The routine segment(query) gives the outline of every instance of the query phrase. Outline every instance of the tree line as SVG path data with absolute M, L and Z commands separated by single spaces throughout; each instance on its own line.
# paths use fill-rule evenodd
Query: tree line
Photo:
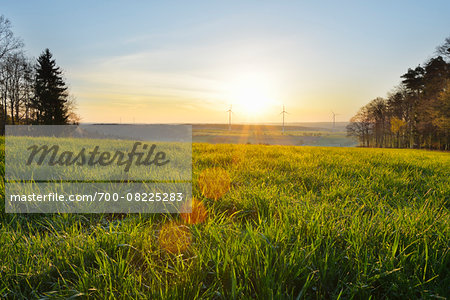
M 45 49 L 36 61 L 26 56 L 23 42 L 15 36 L 11 29 L 11 22 L 6 18 L 0 15 L 0 134 L 4 134 L 5 124 L 48 124 L 57 125 L 78 123 L 79 119 L 74 110 L 75 101 L 70 95 L 61 70 L 57 65 L 49 49 Z
M 373 147 L 422 148 L 445 150 L 450 150 L 450 36 L 442 45 L 438 46 L 436 52 L 437 56 L 428 59 L 425 63 L 414 68 L 409 68 L 406 73 L 400 76 L 402 80 L 386 98 L 379 97 L 371 101 L 360 109 L 356 115 L 352 117 L 347 128 L 347 134 L 358 138 L 360 146 Z

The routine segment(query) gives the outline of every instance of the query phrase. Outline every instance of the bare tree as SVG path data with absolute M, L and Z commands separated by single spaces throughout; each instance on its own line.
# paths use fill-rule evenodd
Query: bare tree
M 350 123 L 346 128 L 347 132 L 347 136 L 353 136 L 358 138 L 361 146 L 370 147 L 370 142 L 373 131 L 373 123 L 370 117 L 368 106 L 362 107 L 355 116 L 351 118 Z
M 12 124 L 19 124 L 24 119 L 28 119 L 29 108 L 31 100 L 33 83 L 32 79 L 32 67 L 29 61 L 22 52 L 17 52 L 12 54 L 7 55 L 0 64 L 0 88 L 2 99 L 1 104 L 3 108 L 3 115 L 8 117 L 8 110 L 9 112 L 9 122 Z M 7 121 L 5 117 L 3 121 Z
M 74 96 L 70 94 L 68 94 L 66 105 L 68 112 L 68 123 L 71 124 L 77 125 L 80 123 L 81 119 L 81 117 L 76 113 L 77 105 L 76 100 Z
M 0 17 L 0 60 L 4 58 L 7 54 L 11 53 L 23 47 L 23 43 L 22 42 L 19 38 L 15 37 L 11 29 L 11 24 L 9 20 L 2 15 Z
M 7 102 L 10 90 L 10 85 L 11 75 L 9 71 L 6 67 L 8 64 L 5 60 L 8 56 L 19 50 L 20 51 L 23 46 L 22 42 L 19 38 L 15 37 L 11 29 L 11 24 L 9 20 L 1 14 L 0 19 L 0 112 L 0 134 L 4 134 L 4 126 L 7 122 L 8 117 L 7 110 Z
M 437 54 L 447 58 L 448 59 L 450 59 L 450 37 L 447 37 L 444 43 L 436 48 L 436 52 Z
M 370 102 L 367 106 L 368 110 L 369 119 L 373 121 L 374 127 L 375 147 L 385 147 L 386 122 L 386 118 L 387 110 L 386 100 L 380 97 L 378 97 Z

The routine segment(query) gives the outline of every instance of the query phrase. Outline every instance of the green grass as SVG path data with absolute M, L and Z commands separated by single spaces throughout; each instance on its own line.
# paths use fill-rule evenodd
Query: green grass
M 184 251 L 172 253 L 163 248 L 159 237 L 162 226 L 183 222 L 179 215 L 41 214 L 29 215 L 0 213 L 0 298 L 58 298 L 63 297 L 192 299 L 197 298 L 232 299 L 254 298 L 267 299 L 346 299 L 391 298 L 406 299 L 450 297 L 450 217 L 450 155 L 445 153 L 409 150 L 396 150 L 242 145 L 221 145 L 193 144 L 193 193 L 206 207 L 209 216 L 203 224 L 183 225 L 184 232 L 191 235 L 190 244 Z M 231 179 L 231 189 L 217 200 L 205 198 L 199 186 L 199 178 L 202 171 L 212 167 L 223 168 Z
M 252 144 L 279 145 L 326 146 L 353 147 L 357 145 L 357 140 L 351 137 L 347 137 L 346 132 L 342 131 L 337 132 L 314 130 L 305 131 L 293 129 L 289 125 L 283 135 L 281 128 L 261 127 L 245 127 L 231 130 L 225 129 L 193 129 L 193 141 L 197 143 L 228 144 Z

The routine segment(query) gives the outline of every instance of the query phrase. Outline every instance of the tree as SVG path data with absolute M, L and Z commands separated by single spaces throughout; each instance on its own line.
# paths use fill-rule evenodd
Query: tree
M 425 72 L 423 78 L 424 85 L 423 88 L 423 95 L 418 107 L 418 120 L 417 127 L 420 138 L 421 146 L 428 146 L 429 148 L 433 147 L 433 143 L 438 143 L 436 133 L 437 128 L 432 120 L 438 115 L 442 108 L 438 99 L 440 94 L 445 88 L 448 79 L 450 79 L 450 64 L 445 61 L 440 55 L 439 57 L 432 58 L 425 64 Z
M 11 24 L 9 20 L 2 15 L 0 17 L 0 100 L 0 134 L 4 134 L 4 127 L 8 120 L 7 109 L 7 103 L 9 94 L 11 90 L 9 85 L 10 81 L 10 77 L 11 73 L 6 69 L 9 64 L 7 61 L 10 56 L 16 53 L 22 53 L 23 44 L 20 39 L 16 38 L 13 33 L 11 29 Z
M 407 105 L 409 108 L 408 133 L 410 139 L 409 143 L 410 147 L 418 146 L 419 142 L 419 136 L 417 127 L 418 119 L 418 103 L 420 102 L 423 91 L 424 85 L 424 75 L 425 71 L 420 65 L 413 69 L 408 69 L 407 73 L 404 74 L 400 77 L 403 78 L 402 83 L 405 88 L 407 95 L 406 99 L 408 103 Z
M 400 138 L 402 130 L 406 124 L 406 122 L 405 121 L 394 116 L 395 117 L 391 118 L 390 125 L 391 123 L 391 129 L 392 133 L 396 135 L 397 148 L 398 147 L 400 147 L 401 141 L 400 143 Z
M 362 107 L 355 116 L 351 118 L 350 123 L 346 128 L 347 132 L 347 136 L 353 136 L 358 138 L 361 146 L 370 147 L 370 142 L 371 136 L 373 132 L 373 124 L 370 119 L 369 112 L 367 104 L 366 106 Z
M 396 117 L 399 119 L 407 119 L 408 117 L 408 109 L 406 101 L 406 93 L 404 88 L 401 84 L 393 92 L 388 95 L 387 102 L 388 109 L 390 113 L 391 116 Z
M 450 37 L 448 37 L 444 40 L 446 41 L 441 45 L 437 47 L 436 51 L 438 55 L 441 55 L 447 58 L 448 59 L 450 59 Z
M 60 69 L 56 64 L 48 48 L 42 53 L 34 67 L 30 59 L 24 54 L 22 41 L 15 37 L 11 29 L 11 22 L 3 16 L 0 16 L 0 134 L 4 135 L 4 129 L 6 124 L 65 124 L 70 123 L 74 124 L 78 123 L 80 118 L 76 115 L 75 110 L 76 104 L 74 98 L 70 97 Z
M 402 82 L 386 99 L 378 98 L 366 105 L 350 120 L 350 124 L 347 128 L 348 134 L 359 137 L 361 144 L 367 146 L 388 147 L 388 146 L 425 148 L 446 150 L 450 150 L 450 37 L 436 50 L 440 55 L 427 60 L 424 64 L 413 68 L 409 68 L 407 72 L 401 76 Z
M 0 60 L 4 58 L 7 54 L 19 49 L 23 46 L 23 44 L 20 39 L 16 38 L 11 30 L 11 24 L 9 20 L 2 15 L 0 17 Z
M 450 80 L 448 80 L 446 86 L 440 94 L 437 99 L 436 106 L 441 109 L 433 109 L 433 124 L 436 128 L 438 137 L 438 149 L 450 150 Z
M 9 110 L 9 123 L 14 124 L 20 124 L 25 117 L 25 122 L 29 120 L 28 109 L 32 95 L 32 68 L 30 63 L 22 52 L 17 52 L 6 56 L 0 64 L 0 76 L 1 103 L 3 111 L 2 116 L 7 116 Z
M 368 114 L 369 119 L 371 120 L 374 126 L 374 130 L 375 144 L 376 147 L 381 147 L 385 146 L 385 132 L 386 124 L 387 116 L 386 118 L 387 110 L 386 100 L 380 97 L 378 97 L 370 102 L 367 106 Z
M 62 72 L 56 64 L 50 51 L 47 48 L 38 58 L 36 67 L 35 90 L 35 96 L 33 102 L 33 106 L 37 112 L 36 121 L 40 124 L 51 124 L 55 125 L 60 124 L 67 124 L 69 115 L 68 106 L 68 95 L 66 85 L 62 76 Z

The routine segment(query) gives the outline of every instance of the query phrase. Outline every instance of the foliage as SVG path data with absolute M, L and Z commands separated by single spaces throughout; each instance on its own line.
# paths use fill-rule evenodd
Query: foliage
M 37 112 L 36 121 L 39 124 L 50 124 L 55 125 L 66 124 L 68 119 L 67 102 L 67 87 L 61 75 L 62 73 L 59 67 L 58 68 L 48 48 L 39 57 L 37 61 L 35 81 L 35 94 L 32 103 Z
M 441 56 L 437 56 L 428 60 L 424 65 L 411 69 L 401 76 L 402 82 L 395 92 L 389 95 L 387 99 L 377 98 L 362 108 L 352 120 L 347 129 L 348 135 L 358 137 L 362 146 L 424 148 L 450 150 L 450 117 L 450 108 L 448 104 L 448 89 L 450 82 L 450 63 Z M 438 53 L 448 57 L 447 49 L 450 37 L 447 42 L 438 48 Z M 398 127 L 400 119 L 402 123 L 402 131 Z
M 75 101 L 69 94 L 63 78 L 61 70 L 57 67 L 50 51 L 47 48 L 42 55 L 38 58 L 37 63 L 26 57 L 22 42 L 12 34 L 10 21 L 3 16 L 0 16 L 0 134 L 4 134 L 4 126 L 7 124 L 56 124 L 79 123 L 79 118 L 75 112 Z

